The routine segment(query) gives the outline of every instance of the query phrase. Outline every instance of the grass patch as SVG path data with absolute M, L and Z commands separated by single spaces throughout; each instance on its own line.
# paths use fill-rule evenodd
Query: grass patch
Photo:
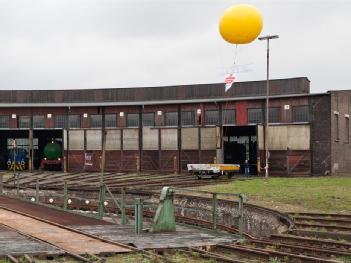
M 249 203 L 252 203 L 287 212 L 293 211 L 300 212 L 309 211 L 322 212 L 351 213 L 351 177 L 333 177 L 285 178 L 269 178 L 267 179 L 257 178 L 245 180 L 237 180 L 224 184 L 211 185 L 200 187 L 201 190 L 230 193 L 243 193 L 247 195 L 249 199 Z

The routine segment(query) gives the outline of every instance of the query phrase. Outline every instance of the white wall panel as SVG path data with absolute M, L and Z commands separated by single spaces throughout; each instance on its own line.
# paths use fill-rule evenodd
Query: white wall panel
M 70 130 L 69 133 L 69 150 L 84 150 L 84 130 Z
M 123 129 L 123 149 L 126 150 L 138 150 L 139 148 L 139 133 L 138 129 Z
M 86 130 L 86 136 L 87 136 L 86 140 L 87 146 L 87 150 L 101 150 L 102 146 L 102 141 L 101 137 L 102 131 L 100 130 Z
M 181 136 L 182 140 L 182 149 L 185 150 L 195 150 L 199 149 L 198 136 L 198 128 L 182 128 L 182 132 Z
M 105 131 L 107 132 L 106 136 L 106 150 L 120 150 L 121 148 L 121 130 L 111 130 L 109 129 Z
M 276 126 L 269 126 L 269 150 L 287 150 L 288 148 L 291 150 L 310 150 L 310 125 L 278 125 Z M 264 132 L 263 134 L 264 127 L 260 125 L 258 127 L 258 135 L 259 149 L 264 151 Z
M 178 148 L 178 137 L 177 129 L 173 129 L 175 128 L 171 129 L 161 129 L 161 149 L 164 150 L 177 150 Z
M 217 145 L 217 138 L 216 127 L 213 127 L 209 128 L 201 128 L 201 149 L 204 150 L 215 150 Z
M 143 150 L 158 150 L 159 146 L 159 138 L 158 129 L 156 128 L 143 127 Z

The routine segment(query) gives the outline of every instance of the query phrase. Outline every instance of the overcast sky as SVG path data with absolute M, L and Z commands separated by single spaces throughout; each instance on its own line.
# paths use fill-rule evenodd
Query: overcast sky
M 221 0 L 87 0 L 0 0 L 0 89 L 71 89 L 129 87 L 179 85 L 223 82 L 227 68 L 233 66 L 234 58 L 237 65 L 249 65 L 249 70 L 244 70 L 236 76 L 239 81 L 261 80 L 266 78 L 266 43 L 257 40 L 250 44 L 236 47 L 225 42 L 218 33 L 218 21 L 224 10 L 232 5 L 244 2 Z M 311 80 L 311 91 L 315 93 L 335 89 L 349 89 L 350 78 L 351 18 L 351 1 L 292 1 L 280 0 L 278 1 L 244 1 L 254 5 L 261 10 L 264 22 L 262 34 L 278 34 L 280 38 L 271 42 L 271 78 L 286 78 L 306 76 Z

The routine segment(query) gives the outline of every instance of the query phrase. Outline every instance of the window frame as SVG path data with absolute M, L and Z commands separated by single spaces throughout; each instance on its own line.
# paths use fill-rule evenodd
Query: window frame
M 67 123 L 67 115 L 55 115 L 54 118 L 54 127 L 57 128 L 66 129 Z M 63 126 L 62 127 L 59 125 L 56 124 L 61 124 L 62 122 L 63 119 Z M 62 119 L 60 119 L 61 117 Z
M 10 128 L 10 117 L 7 115 L 0 115 L 0 129 L 6 129 Z M 5 125 L 2 125 L 3 124 Z
M 292 107 L 292 122 L 295 123 L 306 123 L 310 122 L 310 116 L 309 109 L 309 105 L 297 105 Z M 296 114 L 302 115 L 302 113 L 296 113 L 297 108 L 298 109 L 301 109 L 304 108 L 307 110 L 304 114 L 306 114 L 307 119 L 300 120 L 296 120 L 299 119 L 295 117 L 299 116 Z
M 181 114 L 181 126 L 194 126 L 195 124 L 195 112 L 193 111 L 182 111 Z M 190 119 L 189 123 L 184 123 L 185 117 L 184 119 L 184 114 L 190 114 Z
M 222 112 L 222 125 L 236 125 L 236 110 L 234 109 L 223 109 Z M 227 120 L 229 119 L 226 119 L 226 117 L 227 115 L 226 112 L 233 112 L 233 122 L 224 121 Z M 230 119 L 229 121 L 231 121 Z
M 127 113 L 126 116 L 127 114 L 126 119 L 126 126 L 129 127 L 139 127 L 140 123 L 140 118 L 139 113 Z M 131 119 L 130 117 L 137 117 L 135 121 L 138 124 L 136 125 L 130 125 L 130 123 L 129 123 Z
M 18 128 L 21 129 L 30 129 L 31 125 L 31 117 L 29 116 L 19 116 L 18 119 Z M 20 127 L 22 126 L 21 123 L 23 120 L 23 119 L 27 119 L 25 120 L 28 121 L 28 127 Z
M 173 127 L 178 126 L 179 122 L 179 119 L 178 112 L 165 112 L 164 115 L 164 126 L 166 126 Z M 171 115 L 170 114 L 174 115 L 173 118 L 174 116 L 177 118 L 173 119 L 175 123 L 176 124 L 171 123 L 170 125 L 167 120 L 168 120 L 167 116 Z M 171 122 L 173 122 L 172 120 Z
M 71 129 L 80 129 L 81 127 L 81 115 L 75 114 L 70 114 L 72 115 L 68 115 L 68 128 Z M 76 121 L 78 120 L 78 125 L 72 125 L 74 126 L 70 125 L 74 122 L 72 121 Z M 74 120 L 73 117 L 76 118 L 77 118 L 77 120 Z
M 205 125 L 208 126 L 218 126 L 220 122 L 219 110 L 218 109 L 215 109 L 211 110 L 205 110 Z M 215 116 L 211 116 L 210 119 L 207 114 L 209 113 L 213 113 L 216 112 L 216 118 Z M 212 119 L 214 119 L 217 118 L 217 120 L 213 122 L 212 123 Z M 210 121 L 211 119 L 211 123 Z
M 265 122 L 264 119 L 265 119 L 264 116 L 265 118 L 264 113 L 264 109 L 262 108 L 248 108 L 247 111 L 247 120 L 248 124 L 261 124 Z M 261 119 L 259 122 L 259 120 L 254 122 L 250 121 L 250 111 L 253 110 L 260 110 L 261 112 Z
M 155 113 L 153 112 L 146 112 L 142 113 L 142 127 L 155 127 Z M 145 118 L 150 116 L 152 116 L 152 118 L 150 119 Z M 147 122 L 152 121 L 149 123 Z
M 118 126 L 117 121 L 117 114 L 109 113 L 110 114 L 105 114 L 105 128 L 116 128 Z M 112 125 L 108 125 L 108 123 L 112 123 L 111 122 L 115 123 Z M 111 118 L 109 121 L 108 119 L 111 117 Z
M 349 116 L 345 116 L 345 143 L 350 143 L 350 125 Z
M 45 129 L 45 116 L 43 115 L 33 115 L 33 129 Z M 37 126 L 38 122 L 38 118 L 39 116 L 42 120 L 42 127 L 39 127 Z
M 99 128 L 101 129 L 103 124 L 102 119 L 103 119 L 101 114 L 90 114 L 90 128 Z M 95 118 L 98 117 L 99 119 L 92 120 Z

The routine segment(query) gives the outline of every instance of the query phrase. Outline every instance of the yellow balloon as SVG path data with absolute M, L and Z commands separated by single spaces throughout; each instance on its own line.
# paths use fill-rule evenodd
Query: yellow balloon
M 224 40 L 230 43 L 235 44 L 246 44 L 251 42 L 256 39 L 262 30 L 263 22 L 262 16 L 257 8 L 253 6 L 245 4 L 241 4 L 230 7 L 226 10 L 220 20 L 219 25 L 219 29 L 220 33 Z

